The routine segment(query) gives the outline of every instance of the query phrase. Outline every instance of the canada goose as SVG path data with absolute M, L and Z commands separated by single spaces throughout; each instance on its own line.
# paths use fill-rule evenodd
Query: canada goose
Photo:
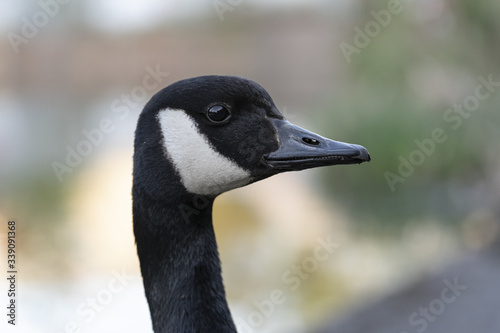
M 212 223 L 212 208 L 215 197 L 223 192 L 284 172 L 329 165 L 359 163 L 371 160 L 365 147 L 330 140 L 289 123 L 277 109 L 268 93 L 258 84 L 245 78 L 229 76 L 202 76 L 179 81 L 161 90 L 151 98 L 140 115 L 135 136 L 133 183 L 133 219 L 134 231 L 146 295 L 149 305 L 154 332 L 207 332 L 214 333 L 237 332 L 226 301 L 217 246 Z

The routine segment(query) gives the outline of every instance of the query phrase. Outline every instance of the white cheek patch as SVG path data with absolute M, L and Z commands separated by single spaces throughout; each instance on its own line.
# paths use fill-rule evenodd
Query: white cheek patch
M 216 195 L 225 191 L 246 185 L 250 182 L 251 178 L 249 172 L 241 168 L 234 162 L 217 152 L 210 144 L 206 136 L 199 132 L 195 121 L 182 110 L 172 109 L 165 109 L 159 112 L 158 116 L 164 140 L 164 146 L 167 156 L 173 164 L 180 177 L 183 184 L 187 191 L 195 194 L 206 195 Z

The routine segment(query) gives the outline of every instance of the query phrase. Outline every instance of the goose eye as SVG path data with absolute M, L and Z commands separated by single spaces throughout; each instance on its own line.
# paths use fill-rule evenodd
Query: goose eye
M 231 114 L 227 108 L 221 105 L 217 105 L 210 107 L 207 112 L 207 118 L 213 122 L 218 123 L 220 123 L 226 121 L 231 115 Z

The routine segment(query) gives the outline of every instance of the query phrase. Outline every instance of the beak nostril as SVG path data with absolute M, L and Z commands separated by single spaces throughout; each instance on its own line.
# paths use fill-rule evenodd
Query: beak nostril
M 319 145 L 320 142 L 317 140 L 312 138 L 304 137 L 302 139 L 303 143 L 304 142 L 311 145 Z

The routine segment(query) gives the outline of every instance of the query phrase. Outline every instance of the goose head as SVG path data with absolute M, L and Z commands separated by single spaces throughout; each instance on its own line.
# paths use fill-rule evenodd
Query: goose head
M 134 164 L 134 186 L 141 187 L 153 197 L 170 200 L 188 195 L 199 195 L 214 197 L 223 192 L 284 172 L 340 164 L 362 163 L 371 160 L 368 152 L 363 146 L 331 140 L 292 124 L 280 113 L 269 94 L 258 84 L 245 78 L 230 76 L 201 76 L 176 82 L 160 91 L 147 103 L 139 119 L 136 134 Z
M 212 207 L 214 198 L 221 193 L 265 178 L 283 172 L 337 164 L 361 163 L 370 160 L 367 150 L 361 146 L 330 140 L 288 122 L 278 110 L 268 93 L 257 83 L 240 77 L 224 76 L 202 76 L 177 82 L 158 92 L 146 105 L 139 118 L 136 130 L 132 195 L 133 201 L 134 231 L 146 295 L 155 332 L 236 332 L 225 296 L 217 247 L 212 222 Z

